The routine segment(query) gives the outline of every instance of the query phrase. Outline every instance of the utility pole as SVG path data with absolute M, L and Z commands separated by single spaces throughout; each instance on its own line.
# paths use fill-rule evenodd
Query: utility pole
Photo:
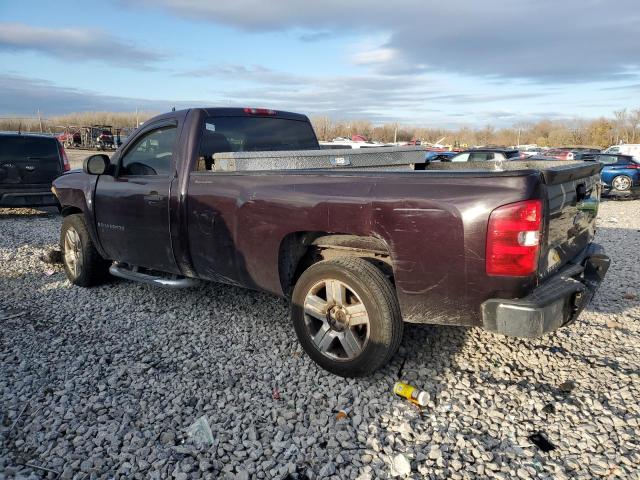
M 39 123 L 40 133 L 44 133 L 43 132 L 42 120 L 41 115 L 39 108 L 37 111 Z
M 138 109 L 136 106 L 136 128 L 139 128 L 139 120 L 138 113 Z
M 397 133 L 398 127 L 396 123 L 394 126 L 394 144 L 397 143 Z

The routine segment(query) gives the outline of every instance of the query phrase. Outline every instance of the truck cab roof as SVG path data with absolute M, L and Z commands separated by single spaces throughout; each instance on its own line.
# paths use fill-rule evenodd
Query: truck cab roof
M 254 116 L 271 117 L 290 120 L 309 121 L 307 115 L 291 112 L 264 108 L 244 107 L 195 107 L 197 108 L 186 109 L 173 111 L 161 114 L 145 122 L 147 124 L 153 121 L 184 116 L 191 110 L 201 110 L 208 116 L 245 116 L 249 117 Z

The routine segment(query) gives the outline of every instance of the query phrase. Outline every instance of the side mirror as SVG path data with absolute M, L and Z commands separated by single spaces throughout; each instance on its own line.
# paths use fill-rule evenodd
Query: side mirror
M 88 174 L 93 175 L 101 175 L 107 172 L 107 170 L 110 164 L 110 160 L 108 156 L 104 154 L 96 154 L 85 158 L 83 165 L 83 171 Z

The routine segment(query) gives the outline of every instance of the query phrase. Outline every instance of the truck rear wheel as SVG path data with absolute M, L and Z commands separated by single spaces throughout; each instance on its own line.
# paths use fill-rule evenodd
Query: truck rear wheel
M 61 231 L 60 243 L 62 251 L 64 270 L 70 282 L 81 287 L 91 287 L 104 282 L 107 278 L 109 262 L 103 259 L 97 251 L 89 235 L 84 218 L 82 214 L 73 214 L 64 218 Z
M 329 372 L 346 377 L 364 376 L 385 365 L 396 352 L 402 339 L 403 324 L 394 287 L 381 270 L 362 258 L 346 257 L 316 263 L 303 272 L 296 284 L 292 295 L 291 316 L 297 336 L 304 350 L 316 363 Z

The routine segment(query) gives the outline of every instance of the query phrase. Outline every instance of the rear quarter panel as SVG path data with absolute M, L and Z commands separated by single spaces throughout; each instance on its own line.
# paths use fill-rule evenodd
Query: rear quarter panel
M 298 232 L 321 232 L 373 236 L 386 241 L 393 260 L 395 282 L 403 316 L 406 321 L 422 323 L 477 324 L 479 320 L 479 304 L 486 299 L 498 295 L 517 295 L 532 286 L 533 278 L 516 279 L 485 276 L 485 243 L 488 215 L 498 206 L 534 196 L 539 183 L 538 176 L 470 176 L 423 172 L 347 173 L 343 172 L 263 173 L 248 174 L 195 173 L 189 179 L 188 213 L 190 250 L 198 275 L 282 294 L 278 269 L 280 244 L 287 235 Z

